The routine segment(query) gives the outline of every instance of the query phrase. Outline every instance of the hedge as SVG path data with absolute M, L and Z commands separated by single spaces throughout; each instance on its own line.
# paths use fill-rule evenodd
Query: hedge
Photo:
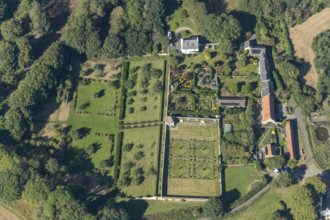
M 188 111 L 184 111 L 172 110 L 168 110 L 168 114 L 173 115 L 180 115 L 184 116 L 191 115 L 208 116 L 216 117 L 214 116 L 218 115 L 218 112 L 204 112 Z
M 121 101 L 119 105 L 120 110 L 119 111 L 119 119 L 122 120 L 125 118 L 125 114 L 126 100 L 126 95 L 127 91 L 125 87 L 124 88 L 124 84 L 128 77 L 129 64 L 128 62 L 124 62 L 123 64 L 122 62 L 122 72 L 121 70 L 122 78 L 121 96 Z
M 120 132 L 117 137 L 116 154 L 115 158 L 114 175 L 114 182 L 115 184 L 119 176 L 119 168 L 121 160 L 121 150 L 123 138 L 123 132 Z

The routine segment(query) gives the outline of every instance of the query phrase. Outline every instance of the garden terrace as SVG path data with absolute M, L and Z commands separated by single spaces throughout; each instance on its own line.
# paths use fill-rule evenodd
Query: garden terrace
M 131 58 L 130 62 L 128 78 L 125 81 L 123 86 L 127 89 L 126 96 L 126 103 L 124 123 L 126 124 L 133 123 L 151 121 L 161 121 L 162 107 L 163 95 L 164 89 L 164 70 L 165 62 L 162 57 L 146 57 L 142 58 Z
M 139 196 L 156 195 L 157 185 L 158 162 L 160 138 L 160 126 L 155 126 L 151 127 L 126 129 L 124 129 L 123 142 L 121 149 L 120 176 L 116 184 L 122 189 L 120 190 L 128 196 Z
M 208 197 L 216 196 L 220 194 L 219 183 L 220 174 L 218 169 L 219 163 L 219 149 L 218 126 L 218 120 L 214 119 L 212 120 L 202 119 L 202 120 L 183 118 L 178 118 L 182 121 L 176 127 L 169 130 L 167 140 L 168 153 L 166 161 L 168 169 L 164 179 L 165 193 L 164 194 L 171 196 L 185 196 Z

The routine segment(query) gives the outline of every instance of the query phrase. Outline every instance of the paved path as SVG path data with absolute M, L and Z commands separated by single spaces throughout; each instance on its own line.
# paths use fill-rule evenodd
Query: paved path
M 175 30 L 175 34 L 177 34 L 183 31 L 189 31 L 194 35 L 198 35 L 198 33 L 194 30 L 188 27 L 183 26 L 185 27 L 180 27 Z
M 265 193 L 265 192 L 271 188 L 271 182 L 267 185 L 261 190 L 253 196 L 248 200 L 242 204 L 238 206 L 232 210 L 231 211 L 230 213 L 232 213 L 241 209 L 246 206 L 250 204 L 255 200 Z
M 14 214 L 2 206 L 0 206 L 0 220 L 19 220 L 21 219 Z
M 183 198 L 186 202 L 204 202 L 208 201 L 208 198 L 198 198 L 182 197 L 160 197 L 155 196 L 151 197 L 147 197 L 135 198 L 135 200 L 156 200 L 158 201 L 181 202 Z
M 299 108 L 295 105 L 291 99 L 290 98 L 289 102 L 292 107 L 293 107 L 294 111 L 294 115 L 296 116 L 299 128 L 300 129 L 303 140 L 303 142 L 305 150 L 307 157 L 308 164 L 308 168 L 305 173 L 304 178 L 305 179 L 312 176 L 317 175 L 322 173 L 316 166 L 314 163 L 313 159 L 313 155 L 311 149 L 308 139 L 308 134 L 306 130 L 305 123 L 304 123 L 302 114 Z

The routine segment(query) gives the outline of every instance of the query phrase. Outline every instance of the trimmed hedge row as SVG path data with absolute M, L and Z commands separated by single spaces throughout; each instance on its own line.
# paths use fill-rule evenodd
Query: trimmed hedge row
M 266 178 L 264 177 L 262 177 L 260 182 L 257 183 L 254 188 L 245 195 L 236 200 L 235 202 L 230 205 L 230 208 L 233 209 L 238 206 L 242 204 L 252 197 L 265 187 L 267 184 L 268 183 Z
M 116 154 L 115 158 L 114 175 L 114 182 L 116 183 L 117 180 L 119 176 L 119 168 L 121 160 L 121 150 L 123 138 L 123 132 L 120 132 L 117 137 Z
M 218 112 L 204 112 L 188 111 L 184 111 L 172 110 L 168 110 L 168 113 L 171 115 L 184 115 L 182 116 L 192 115 L 207 116 L 211 116 L 216 117 L 214 116 L 218 115 Z
M 120 110 L 119 115 L 119 119 L 122 120 L 125 118 L 126 99 L 126 94 L 127 90 L 124 86 L 124 84 L 126 81 L 128 77 L 129 65 L 129 63 L 128 62 L 124 62 L 123 64 L 122 62 L 122 72 L 121 70 L 122 78 L 121 95 L 121 101 L 119 106 Z

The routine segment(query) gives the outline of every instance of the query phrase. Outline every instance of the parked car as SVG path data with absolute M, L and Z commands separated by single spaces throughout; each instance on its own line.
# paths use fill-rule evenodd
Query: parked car
M 293 110 L 292 107 L 289 107 L 288 110 L 290 112 L 294 111 Z
M 288 108 L 286 106 L 284 109 L 285 114 L 286 113 L 288 113 Z
M 169 30 L 168 35 L 169 40 L 172 40 L 172 32 L 170 31 Z
M 291 168 L 287 167 L 285 169 L 286 172 L 291 173 Z
M 280 173 L 278 169 L 275 169 L 273 170 L 276 175 L 279 175 Z
M 280 172 L 284 172 L 285 171 L 284 168 L 280 168 Z

